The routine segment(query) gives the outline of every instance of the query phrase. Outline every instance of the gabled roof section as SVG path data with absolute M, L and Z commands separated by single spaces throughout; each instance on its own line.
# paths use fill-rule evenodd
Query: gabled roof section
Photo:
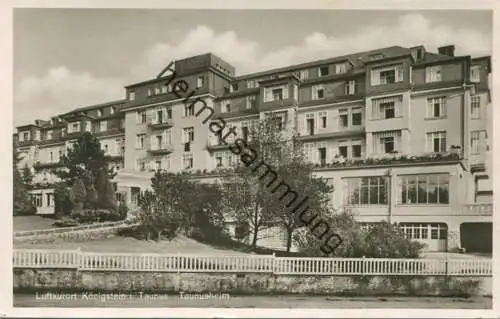
M 399 46 L 388 47 L 359 53 L 345 55 L 337 57 L 319 60 L 285 67 L 277 68 L 265 71 L 248 74 L 236 77 L 236 80 L 242 80 L 256 78 L 273 74 L 278 73 L 298 71 L 298 70 L 318 66 L 325 64 L 338 63 L 350 61 L 355 68 L 362 67 L 365 63 L 370 62 L 371 56 L 378 54 L 382 56 L 379 60 L 406 56 L 410 54 L 410 49 Z

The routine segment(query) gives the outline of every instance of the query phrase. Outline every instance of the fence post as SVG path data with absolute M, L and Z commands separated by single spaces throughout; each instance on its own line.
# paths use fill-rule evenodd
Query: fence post
M 365 257 L 363 254 L 361 262 L 361 275 L 364 276 L 365 270 Z
M 82 264 L 81 249 L 79 246 L 76 251 L 76 261 L 77 269 L 78 271 L 81 267 L 82 269 Z
M 272 261 L 271 265 L 272 273 L 275 274 L 276 270 L 276 256 L 274 251 L 273 250 L 272 257 Z

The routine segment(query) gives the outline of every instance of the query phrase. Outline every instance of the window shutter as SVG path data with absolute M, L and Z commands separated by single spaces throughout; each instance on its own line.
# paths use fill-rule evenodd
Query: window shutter
M 370 70 L 371 78 L 371 85 L 377 85 L 379 84 L 379 80 L 380 80 L 378 76 L 377 78 L 378 72 L 376 70 L 372 69 Z
M 401 116 L 402 99 L 403 98 L 398 98 L 397 100 L 396 98 L 395 105 L 395 117 L 397 117 Z
M 442 97 L 441 100 L 441 115 L 443 116 L 447 116 L 447 99 L 444 97 Z
M 272 90 L 269 88 L 265 88 L 265 101 L 268 102 L 266 101 L 271 101 L 273 99 L 272 94 Z
M 403 178 L 401 177 L 393 177 L 396 178 L 396 203 L 402 203 L 402 194 Z M 390 182 L 389 184 L 389 192 L 391 191 Z
M 404 77 L 404 66 L 402 65 L 398 65 L 396 69 L 396 82 L 400 82 L 403 81 Z
M 288 99 L 289 93 L 288 95 L 289 91 L 289 87 L 288 86 L 284 86 L 283 89 L 283 99 Z

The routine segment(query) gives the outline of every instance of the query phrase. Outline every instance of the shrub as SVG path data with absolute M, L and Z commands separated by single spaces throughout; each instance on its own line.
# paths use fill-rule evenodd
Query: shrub
M 362 230 L 358 222 L 354 219 L 354 215 L 348 211 L 321 217 L 331 225 L 332 230 L 342 237 L 342 244 L 331 254 L 336 257 L 346 257 L 357 258 L 361 257 L 372 258 L 418 258 L 424 245 L 418 242 L 407 239 L 401 229 L 395 225 L 392 225 L 386 222 L 377 223 L 367 230 Z M 297 232 L 294 239 L 299 247 L 299 251 L 303 255 L 315 257 L 325 257 L 324 253 L 320 249 L 322 243 L 307 230 L 303 232 Z

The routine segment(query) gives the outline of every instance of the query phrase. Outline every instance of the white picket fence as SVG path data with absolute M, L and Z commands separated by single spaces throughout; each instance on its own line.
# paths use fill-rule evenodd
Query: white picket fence
M 372 258 L 316 258 L 276 257 L 272 255 L 206 256 L 192 255 L 133 254 L 127 253 L 107 253 L 85 252 L 77 250 L 49 250 L 15 249 L 13 253 L 13 268 L 70 268 L 88 271 L 147 271 L 170 272 L 221 272 L 244 273 L 271 273 L 285 275 L 436 275 L 463 276 L 492 276 L 492 259 L 394 259 Z
M 92 224 L 75 226 L 73 227 L 65 227 L 45 229 L 24 231 L 20 231 L 14 232 L 14 238 L 29 237 L 35 237 L 54 234 L 78 231 L 82 231 L 99 229 L 106 228 L 120 228 L 134 226 L 125 221 L 118 221 L 116 222 L 107 222 Z

